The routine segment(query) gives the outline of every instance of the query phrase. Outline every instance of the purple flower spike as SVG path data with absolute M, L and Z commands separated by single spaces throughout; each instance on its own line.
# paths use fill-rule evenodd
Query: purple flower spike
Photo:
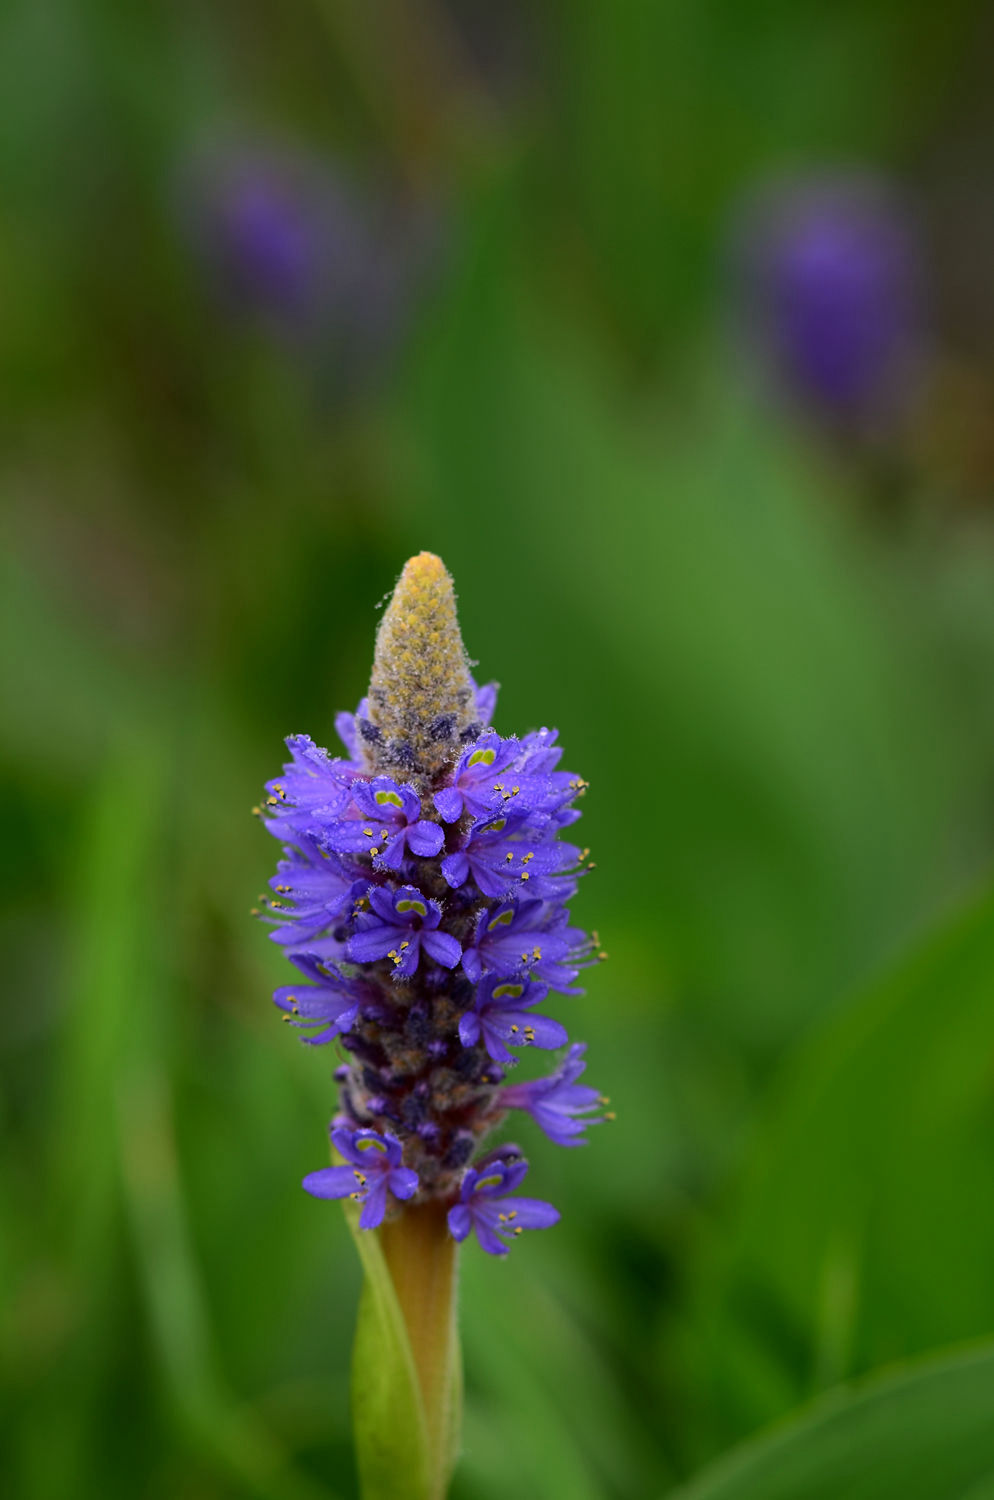
M 568 1036 L 564 1027 L 557 1021 L 530 1013 L 548 994 L 547 986 L 538 983 L 507 981 L 489 975 L 479 986 L 474 1006 L 461 1017 L 459 1025 L 460 1039 L 465 1047 L 475 1046 L 481 1039 L 490 1057 L 504 1066 L 517 1061 L 507 1047 L 535 1046 L 546 1050 L 567 1045 Z
M 460 944 L 454 936 L 438 930 L 442 914 L 439 903 L 426 897 L 414 886 L 403 886 L 392 892 L 384 888 L 371 888 L 369 892 L 370 911 L 359 916 L 356 930 L 347 945 L 348 958 L 354 962 L 367 963 L 389 957 L 394 963 L 394 978 L 410 978 L 417 969 L 422 947 L 429 958 L 445 968 L 452 968 L 458 963 L 461 953 Z
M 457 1240 L 474 1229 L 488 1254 L 502 1254 L 517 1231 L 554 1224 L 558 1212 L 540 1200 L 508 1198 L 528 1170 L 517 1147 L 500 1147 L 475 1160 L 481 1145 L 510 1106 L 528 1110 L 556 1142 L 578 1145 L 598 1099 L 595 1091 L 580 1084 L 583 1047 L 573 1047 L 554 1076 L 514 1088 L 503 1081 L 524 1048 L 568 1048 L 567 1029 L 543 1012 L 548 992 L 574 993 L 579 972 L 603 957 L 598 938 L 570 925 L 568 904 L 588 858 L 563 836 L 580 813 L 572 805 L 586 790 L 582 779 L 561 769 L 555 730 L 542 729 L 515 739 L 490 728 L 497 686 L 477 687 L 458 628 L 452 581 L 438 558 L 424 552 L 409 561 L 380 623 L 370 687 L 355 712 L 335 719 L 346 757 L 334 758 L 303 735 L 290 737 L 290 761 L 257 812 L 284 849 L 262 915 L 298 971 L 298 983 L 280 986 L 274 997 L 286 1020 L 308 1044 L 336 1042 L 338 1095 L 332 1137 L 348 1165 L 310 1174 L 304 1186 L 321 1197 L 352 1196 L 363 1204 L 363 1227 L 378 1225 L 389 1202 L 412 1195 L 446 1215 Z
M 418 1189 L 418 1174 L 402 1164 L 402 1145 L 395 1136 L 368 1129 L 355 1130 L 342 1127 L 334 1130 L 331 1137 L 334 1148 L 350 1165 L 325 1168 L 308 1174 L 301 1183 L 306 1191 L 316 1197 L 330 1199 L 350 1198 L 363 1206 L 358 1225 L 363 1229 L 374 1229 L 382 1222 L 386 1210 L 388 1192 L 401 1201 L 410 1199 Z
M 545 1133 L 556 1145 L 569 1146 L 587 1144 L 583 1138 L 587 1125 L 602 1122 L 604 1115 L 591 1116 L 589 1112 L 603 1102 L 596 1089 L 574 1082 L 585 1070 L 584 1054 L 587 1045 L 578 1043 L 571 1046 L 565 1060 L 554 1074 L 535 1081 L 503 1087 L 500 1091 L 500 1104 L 506 1108 L 519 1108 L 528 1112 Z
M 463 1241 L 474 1230 L 481 1246 L 488 1254 L 503 1256 L 508 1253 L 508 1242 L 527 1229 L 541 1229 L 551 1227 L 559 1221 L 560 1215 L 556 1208 L 543 1200 L 528 1198 L 513 1198 L 508 1195 L 520 1185 L 528 1170 L 528 1163 L 519 1156 L 502 1160 L 500 1151 L 467 1172 L 461 1185 L 458 1203 L 449 1210 L 448 1219 L 449 1230 L 457 1241 Z

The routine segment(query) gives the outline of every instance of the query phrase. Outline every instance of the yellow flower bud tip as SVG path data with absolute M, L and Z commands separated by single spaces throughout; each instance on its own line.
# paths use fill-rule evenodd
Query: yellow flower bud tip
M 363 736 L 364 754 L 370 770 L 402 781 L 429 782 L 459 757 L 461 734 L 477 720 L 475 693 L 468 659 L 459 628 L 453 582 L 440 558 L 424 551 L 406 563 L 378 628 L 368 700 L 368 722 L 373 731 Z

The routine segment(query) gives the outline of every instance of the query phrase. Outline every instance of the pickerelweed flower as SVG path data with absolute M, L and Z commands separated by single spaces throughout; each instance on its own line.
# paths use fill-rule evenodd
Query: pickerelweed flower
M 370 690 L 354 715 L 338 715 L 337 727 L 347 754 L 336 759 L 303 734 L 289 737 L 290 761 L 268 785 L 262 820 L 284 847 L 264 913 L 301 982 L 280 986 L 273 999 L 308 1044 L 335 1043 L 345 1060 L 338 1069 L 339 1103 L 330 1140 L 345 1164 L 316 1170 L 303 1181 L 308 1193 L 362 1202 L 361 1228 L 393 1222 L 407 1205 L 435 1204 L 458 1242 L 474 1231 L 485 1252 L 502 1255 L 522 1229 L 551 1227 L 559 1213 L 541 1200 L 511 1197 L 529 1168 L 517 1147 L 505 1146 L 476 1155 L 511 1110 L 524 1110 L 559 1145 L 581 1145 L 586 1125 L 605 1118 L 597 1090 L 575 1082 L 585 1068 L 582 1045 L 574 1044 L 550 1075 L 516 1085 L 505 1082 L 524 1049 L 566 1047 L 567 1029 L 542 1011 L 551 991 L 571 996 L 580 971 L 604 956 L 596 938 L 570 925 L 568 905 L 589 865 L 588 853 L 562 838 L 580 814 L 572 804 L 587 788 L 582 779 L 558 768 L 561 752 L 550 730 L 504 738 L 490 725 L 497 689 L 474 684 L 459 631 L 451 579 L 438 558 L 423 552 L 407 564 L 379 628 Z
M 213 303 L 236 324 L 259 327 L 299 357 L 339 396 L 374 377 L 402 342 L 420 298 L 436 277 L 445 242 L 444 220 L 437 205 L 403 191 L 399 185 L 365 180 L 341 162 L 270 140 L 243 139 L 203 148 L 180 173 L 181 225 Z
M 332 1133 L 332 1142 L 336 1150 L 350 1165 L 329 1167 L 310 1173 L 303 1181 L 304 1190 L 319 1198 L 349 1198 L 363 1205 L 359 1226 L 365 1229 L 377 1228 L 384 1218 L 389 1192 L 397 1199 L 409 1200 L 417 1190 L 418 1180 L 416 1172 L 402 1165 L 402 1147 L 396 1137 L 388 1133 L 382 1135 L 370 1129 L 336 1128 Z
M 905 406 L 920 351 L 921 337 L 916 240 L 911 222 L 888 185 L 868 175 L 827 174 L 771 187 L 755 200 L 746 226 L 743 264 L 752 341 L 772 367 L 778 382 L 805 404 L 837 422 L 849 425 L 893 420 Z
M 463 1241 L 472 1229 L 483 1249 L 492 1254 L 506 1255 L 508 1248 L 504 1240 L 511 1240 L 527 1229 L 552 1227 L 559 1219 L 559 1213 L 552 1205 L 542 1200 L 508 1196 L 518 1187 L 528 1171 L 528 1164 L 515 1146 L 506 1146 L 491 1153 L 465 1174 L 460 1190 L 459 1202 L 448 1211 L 449 1230 L 457 1241 Z

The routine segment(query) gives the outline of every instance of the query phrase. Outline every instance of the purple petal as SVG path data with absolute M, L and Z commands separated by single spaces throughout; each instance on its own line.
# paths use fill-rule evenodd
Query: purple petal
M 508 1252 L 508 1247 L 498 1236 L 478 1212 L 473 1215 L 474 1227 L 478 1241 L 483 1249 L 490 1255 L 505 1256 Z
M 379 862 L 395 872 L 401 869 L 404 857 L 407 831 L 403 827 L 390 837 L 380 850 Z
M 358 749 L 354 715 L 346 712 L 339 712 L 335 718 L 335 728 L 342 743 L 353 761 L 358 760 Z
M 485 725 L 489 725 L 492 720 L 496 705 L 499 684 L 494 682 L 478 688 L 476 692 L 476 706 L 481 722 Z
M 398 946 L 395 950 L 399 956 L 394 965 L 394 978 L 409 978 L 416 972 L 419 963 L 421 947 L 425 934 L 407 930 L 406 935 L 400 942 L 405 946 Z
M 516 1060 L 505 1044 L 511 1035 L 509 1026 L 499 1024 L 499 1019 L 483 1014 L 482 1021 L 483 1037 L 487 1052 L 492 1060 L 503 1065 L 513 1065 Z
M 324 844 L 334 852 L 362 852 L 374 845 L 374 838 L 369 837 L 363 830 L 370 825 L 359 819 L 342 819 L 321 830 Z
M 465 1241 L 472 1227 L 472 1216 L 469 1208 L 464 1204 L 460 1203 L 450 1209 L 447 1218 L 449 1230 L 453 1237 L 459 1242 Z
M 473 878 L 482 894 L 491 899 L 497 899 L 506 894 L 513 877 L 504 867 L 500 866 L 495 870 L 479 859 L 475 859 L 472 863 Z
M 463 797 L 460 791 L 454 787 L 446 787 L 435 793 L 433 798 L 434 806 L 446 823 L 456 822 L 462 813 Z
M 331 1143 L 337 1153 L 354 1164 L 359 1165 L 362 1159 L 355 1143 L 356 1132 L 352 1129 L 347 1127 L 339 1127 L 331 1132 Z
M 420 934 L 423 947 L 434 961 L 446 968 L 453 968 L 459 961 L 462 951 L 461 946 L 455 936 L 436 930 L 434 931 L 424 931 Z
M 441 863 L 442 873 L 449 886 L 455 889 L 464 884 L 469 877 L 470 871 L 469 861 L 465 853 L 458 851 L 447 856 Z
M 347 942 L 347 951 L 350 959 L 358 963 L 372 962 L 385 957 L 402 940 L 398 934 L 406 930 L 393 926 L 384 925 L 356 932 Z
M 535 1034 L 530 1038 L 525 1038 L 526 1044 L 545 1049 L 555 1049 L 568 1044 L 568 1033 L 561 1023 L 551 1018 L 527 1013 L 520 1013 L 520 1022 L 523 1031 L 518 1035 L 523 1035 L 525 1026 Z
M 464 1048 L 473 1046 L 478 1042 L 480 1035 L 480 1017 L 473 1011 L 468 1011 L 461 1016 L 459 1023 L 459 1035 Z
M 357 1189 L 357 1182 L 353 1168 L 344 1166 L 322 1168 L 307 1175 L 302 1182 L 303 1189 L 313 1196 L 326 1199 L 339 1199 L 347 1197 Z
M 522 1197 L 499 1200 L 502 1211 L 515 1215 L 510 1221 L 510 1227 L 520 1227 L 524 1229 L 541 1229 L 551 1227 L 560 1220 L 560 1213 L 554 1206 L 543 1200 Z
M 407 843 L 412 852 L 420 857 L 432 857 L 438 854 L 444 843 L 444 833 L 439 825 L 425 819 L 410 826 L 407 831 Z
M 371 889 L 368 894 L 370 905 L 376 915 L 386 922 L 396 924 L 397 918 L 394 903 L 394 895 L 389 889 L 377 886 Z
M 404 1167 L 397 1167 L 390 1171 L 387 1180 L 390 1190 L 396 1198 L 403 1200 L 409 1199 L 417 1191 L 419 1180 L 417 1172 L 412 1169 Z
M 359 1228 L 366 1230 L 375 1229 L 382 1222 L 385 1212 L 387 1201 L 387 1182 L 381 1177 L 369 1189 L 360 1215 Z

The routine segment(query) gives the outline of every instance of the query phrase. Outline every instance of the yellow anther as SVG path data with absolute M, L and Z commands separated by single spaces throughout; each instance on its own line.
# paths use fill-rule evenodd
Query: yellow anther
M 516 1024 L 512 1024 L 510 1029 L 512 1033 L 517 1033 L 519 1030 L 519 1026 Z
M 536 945 L 532 951 L 532 957 L 534 961 L 539 961 L 542 957 L 542 951 L 540 947 Z
M 519 1236 L 522 1232 L 522 1226 L 515 1226 L 513 1230 L 514 1235 Z
M 254 805 L 251 810 L 251 815 L 259 817 L 261 814 L 261 809 L 258 805 Z
M 508 1220 L 511 1221 L 518 1217 L 518 1210 L 513 1210 L 508 1213 Z
M 616 1112 L 612 1111 L 607 1111 L 603 1117 L 605 1121 L 615 1121 L 617 1117 Z
M 365 836 L 372 838 L 373 836 L 373 830 L 365 826 L 362 831 Z

